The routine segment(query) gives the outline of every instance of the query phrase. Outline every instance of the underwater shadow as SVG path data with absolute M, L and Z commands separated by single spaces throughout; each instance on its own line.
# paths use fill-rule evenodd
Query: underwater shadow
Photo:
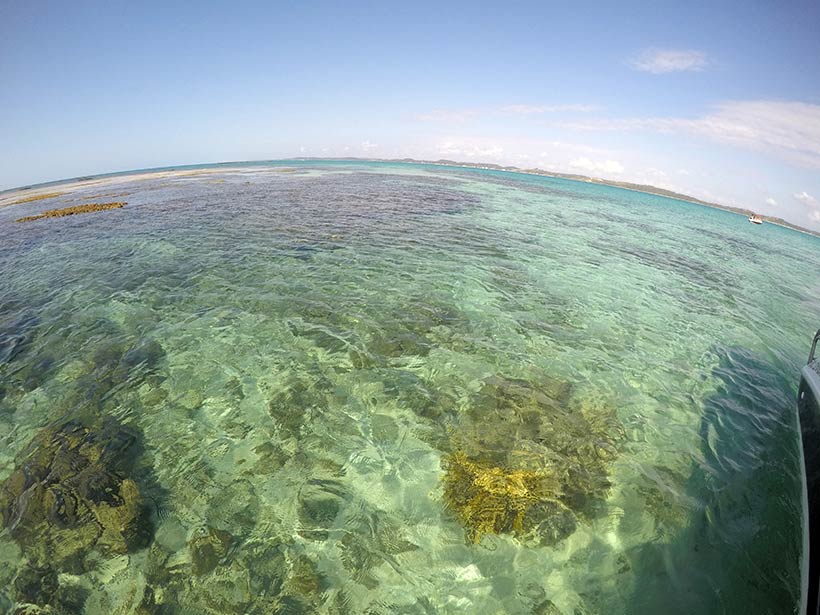
M 705 400 L 699 431 L 702 456 L 694 461 L 691 476 L 683 491 L 696 497 L 700 504 L 688 527 L 682 528 L 671 542 L 648 544 L 627 553 L 637 580 L 629 603 L 635 612 L 692 613 L 789 613 L 797 611 L 800 599 L 800 570 L 802 518 L 799 454 L 794 392 L 770 362 L 740 346 L 714 348 L 720 363 L 713 373 L 721 381 L 717 392 Z

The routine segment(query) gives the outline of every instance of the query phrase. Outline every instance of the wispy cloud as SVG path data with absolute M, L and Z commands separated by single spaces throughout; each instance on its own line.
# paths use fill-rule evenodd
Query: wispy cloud
M 500 145 L 491 141 L 487 142 L 474 142 L 466 141 L 468 142 L 448 140 L 441 143 L 438 148 L 438 154 L 445 157 L 454 156 L 463 156 L 467 158 L 482 158 L 486 160 L 496 160 L 504 154 L 504 148 Z
M 766 199 L 765 203 L 768 205 L 773 206 L 777 206 L 778 204 L 776 200 L 774 198 L 770 197 Z
M 818 206 L 818 202 L 816 198 L 810 194 L 805 191 L 801 191 L 803 192 L 793 194 L 793 197 L 797 200 L 809 206 L 814 207 Z
M 568 164 L 571 168 L 585 171 L 590 173 L 615 174 L 619 174 L 623 172 L 624 168 L 622 164 L 616 161 L 612 160 L 595 161 L 587 157 L 580 157 L 573 160 Z
M 590 112 L 599 111 L 600 107 L 594 105 L 576 104 L 550 105 L 515 104 L 501 106 L 498 110 L 504 113 L 523 115 L 532 115 L 550 113 L 575 112 L 585 113 Z
M 470 121 L 482 116 L 494 115 L 498 114 L 528 116 L 555 113 L 587 113 L 602 110 L 599 106 L 587 104 L 570 104 L 548 105 L 526 104 L 510 104 L 499 106 L 487 107 L 480 109 L 436 109 L 432 111 L 415 115 L 414 119 L 418 121 L 450 123 L 462 123 Z
M 536 168 L 559 173 L 574 173 L 603 178 L 620 179 L 642 184 L 648 184 L 710 200 L 726 201 L 725 195 L 706 194 L 700 186 L 680 185 L 675 181 L 674 167 L 670 169 L 653 168 L 646 160 L 631 150 L 591 147 L 588 142 L 575 142 L 564 140 L 549 140 L 531 136 L 496 136 L 449 134 L 430 140 L 426 138 L 401 150 L 401 156 L 421 158 L 444 158 L 455 160 L 494 163 L 532 169 Z
M 805 191 L 793 194 L 793 197 L 808 207 L 808 211 L 807 212 L 809 220 L 816 223 L 820 223 L 820 203 L 817 198 Z
M 478 112 L 474 110 L 450 110 L 438 109 L 427 113 L 415 115 L 415 119 L 421 121 L 456 123 L 460 123 L 468 121 L 474 118 Z
M 693 119 L 677 118 L 642 118 L 596 119 L 583 122 L 566 122 L 559 124 L 563 128 L 586 131 L 631 131 L 642 130 L 666 133 L 690 132 L 714 140 L 760 151 L 771 152 L 790 162 L 812 168 L 820 168 L 820 105 L 793 101 L 765 101 L 729 101 L 716 106 L 712 112 L 702 117 Z
M 480 135 L 451 134 L 442 137 L 433 143 L 427 142 L 420 144 L 414 151 L 406 151 L 404 155 L 426 157 L 433 155 L 456 158 L 463 156 L 471 158 L 480 157 L 487 161 L 502 164 L 515 164 L 527 160 L 526 164 L 545 168 L 551 164 L 556 165 L 552 170 L 567 170 L 570 161 L 579 157 L 584 157 L 596 160 L 614 159 L 619 155 L 618 151 L 594 147 L 584 143 L 575 143 L 566 141 L 546 140 L 530 137 L 488 137 Z
M 378 148 L 378 144 L 373 143 L 368 140 L 366 140 L 361 143 L 361 149 L 365 152 L 370 152 Z
M 651 48 L 642 51 L 628 63 L 633 69 L 654 74 L 664 74 L 676 72 L 700 72 L 709 66 L 710 62 L 706 52 L 695 50 L 665 49 Z

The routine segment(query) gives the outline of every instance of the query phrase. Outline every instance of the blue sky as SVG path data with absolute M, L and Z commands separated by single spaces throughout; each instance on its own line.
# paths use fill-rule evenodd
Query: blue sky
M 654 184 L 723 203 L 742 206 L 820 230 L 820 5 L 818 1 L 501 3 L 281 2 L 23 2 L 0 0 L 0 189 L 74 176 L 163 165 L 303 156 L 351 156 L 439 158 L 506 163 Z

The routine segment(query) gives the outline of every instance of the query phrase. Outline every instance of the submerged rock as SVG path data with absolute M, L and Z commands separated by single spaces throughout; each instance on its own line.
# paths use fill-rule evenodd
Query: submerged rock
M 121 554 L 146 545 L 151 535 L 151 525 L 139 487 L 130 474 L 137 434 L 109 417 L 96 429 L 85 426 L 78 421 L 71 420 L 45 428 L 18 457 L 15 471 L 0 486 L 0 522 L 35 565 L 48 564 L 72 570 L 82 567 L 82 560 L 92 548 L 107 554 Z
M 400 369 L 374 370 L 374 375 L 383 387 L 385 395 L 397 402 L 400 407 L 405 408 L 422 418 L 432 421 L 439 421 L 444 417 L 453 413 L 454 401 L 454 396 L 430 383 L 411 371 Z
M 17 601 L 21 603 L 28 603 L 36 605 L 45 605 L 50 603 L 56 595 L 59 585 L 57 573 L 54 569 L 48 566 L 39 567 L 29 565 L 20 570 L 13 583 Z
M 373 573 L 380 565 L 387 564 L 395 568 L 399 566 L 395 559 L 397 555 L 417 550 L 417 545 L 404 539 L 404 532 L 400 525 L 394 522 L 377 510 L 366 511 L 362 506 L 354 517 L 345 520 L 346 533 L 339 542 L 342 563 L 351 576 L 353 580 L 369 589 L 373 589 L 379 585 Z
M 195 613 L 199 615 L 237 615 L 287 613 L 317 613 L 330 584 L 320 570 L 316 560 L 304 553 L 301 545 L 286 538 L 265 537 L 256 539 L 240 540 L 228 531 L 206 526 L 196 531 L 188 544 L 195 573 L 177 557 L 151 550 L 148 557 L 158 557 L 146 579 L 147 584 L 138 614 Z M 203 568 L 195 568 L 204 565 L 207 572 L 200 574 Z M 226 555 L 220 560 L 215 559 L 222 553 Z
M 54 568 L 47 566 L 40 567 L 28 564 L 19 571 L 12 585 L 17 607 L 14 613 L 26 613 L 30 614 L 41 613 L 53 615 L 72 615 L 83 612 L 88 593 L 86 589 L 70 582 L 60 583 L 57 572 Z M 0 598 L 0 613 L 12 612 L 4 609 Z
M 199 576 L 211 572 L 219 565 L 225 563 L 236 542 L 234 537 L 227 531 L 211 527 L 204 527 L 198 529 L 188 543 L 191 557 L 193 574 Z
M 268 400 L 268 413 L 277 426 L 283 437 L 297 437 L 314 414 L 323 412 L 328 406 L 331 387 L 329 380 L 321 373 L 288 370 L 271 379 L 266 379 L 259 382 L 260 391 Z
M 341 510 L 348 504 L 350 497 L 346 492 L 343 485 L 337 481 L 316 479 L 311 479 L 304 484 L 300 490 L 298 497 L 299 508 L 298 514 L 301 527 L 298 531 L 299 535 L 305 538 L 313 540 L 326 540 Z
M 469 321 L 466 316 L 450 305 L 429 298 L 415 297 L 402 304 L 401 308 L 385 316 L 380 329 L 373 331 L 366 342 L 366 350 L 353 349 L 350 353 L 351 364 L 356 368 L 389 367 L 415 357 L 426 357 L 436 347 L 450 347 L 464 345 L 458 340 L 459 334 L 469 330 Z

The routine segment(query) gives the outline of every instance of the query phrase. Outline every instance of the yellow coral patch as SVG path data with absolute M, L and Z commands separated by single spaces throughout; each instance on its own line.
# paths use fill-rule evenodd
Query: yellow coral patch
M 484 534 L 510 532 L 518 534 L 526 531 L 528 510 L 541 501 L 554 502 L 560 493 L 560 482 L 548 471 L 511 470 L 472 461 L 461 451 L 446 457 L 447 469 L 445 477 L 445 498 L 447 506 L 457 515 L 467 530 L 468 538 L 477 543 Z

